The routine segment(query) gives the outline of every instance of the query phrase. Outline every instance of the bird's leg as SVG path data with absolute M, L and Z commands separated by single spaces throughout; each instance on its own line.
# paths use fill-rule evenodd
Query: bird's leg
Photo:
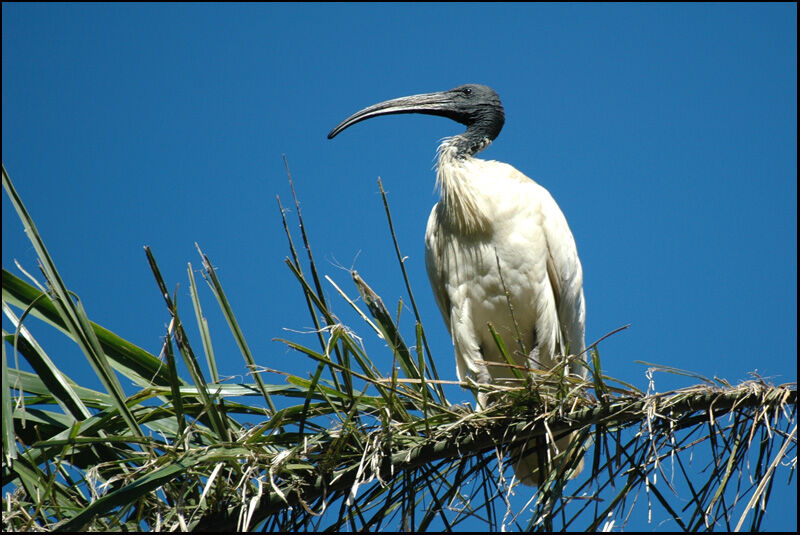
M 490 384 L 492 380 L 488 367 L 485 363 L 485 361 L 482 348 L 479 350 L 481 354 L 481 358 L 480 363 L 477 367 L 476 380 L 479 384 Z M 490 393 L 478 391 L 477 395 L 478 405 L 477 410 L 481 411 L 487 408 L 489 404 L 491 396 Z
M 540 357 L 540 348 L 538 344 L 535 344 L 530 352 L 527 356 L 527 364 L 528 368 L 535 370 L 541 370 L 546 368 Z M 529 375 L 531 378 L 535 378 L 535 375 L 531 374 Z M 535 336 L 534 339 L 535 342 Z
M 490 366 L 486 364 L 487 360 L 483 347 L 479 345 L 478 352 L 480 356 L 476 362 L 477 366 L 476 367 L 475 377 L 477 382 L 484 385 L 494 384 L 498 384 L 498 381 L 492 377 L 490 370 Z M 496 394 L 489 392 L 481 392 L 479 391 L 477 395 L 479 411 L 486 409 L 492 401 L 493 401 L 497 398 Z

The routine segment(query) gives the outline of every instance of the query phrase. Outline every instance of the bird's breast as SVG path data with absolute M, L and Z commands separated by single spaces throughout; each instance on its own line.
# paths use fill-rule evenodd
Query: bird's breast
M 438 280 L 449 304 L 449 323 L 454 341 L 471 339 L 472 351 L 461 346 L 464 359 L 470 359 L 471 354 L 488 361 L 505 362 L 489 329 L 489 323 L 501 337 L 511 356 L 521 365 L 528 365 L 527 355 L 538 342 L 553 347 L 558 327 L 554 302 L 547 272 L 548 247 L 544 229 L 545 214 L 539 196 L 548 195 L 545 190 L 510 166 L 496 162 L 474 160 L 457 163 L 438 169 L 443 198 L 432 213 L 428 231 L 429 259 L 435 272 L 430 275 Z M 495 378 L 511 376 L 509 369 L 494 367 L 489 372 Z
M 511 357 L 519 364 L 534 368 L 550 368 L 554 363 L 554 356 L 565 351 L 565 333 L 571 348 L 583 349 L 583 318 L 582 275 L 575 245 L 563 214 L 547 191 L 508 164 L 471 158 L 448 158 L 445 152 L 440 157 L 437 175 L 442 198 L 431 213 L 426 234 L 426 264 L 437 301 L 453 338 L 460 377 L 470 376 L 487 380 L 505 380 L 514 377 L 508 367 L 485 365 L 487 361 L 504 363 L 505 359 L 488 326 L 493 327 Z
M 511 220 L 520 217 L 536 217 L 536 207 L 529 203 L 533 188 L 541 188 L 510 165 L 494 161 L 487 161 L 469 157 L 465 158 L 452 157 L 444 151 L 440 157 L 437 167 L 437 182 L 441 195 L 441 201 L 438 206 L 441 224 L 452 228 L 454 233 L 461 235 L 485 235 L 496 231 Z
M 502 361 L 488 329 L 489 323 L 503 339 L 506 346 L 512 353 L 531 352 L 536 341 L 536 324 L 553 295 L 548 290 L 546 259 L 544 238 L 539 232 L 524 236 L 512 231 L 503 230 L 502 226 L 486 234 L 478 234 L 468 237 L 450 232 L 447 228 L 439 228 L 439 247 L 441 274 L 444 289 L 453 308 L 452 312 L 453 322 L 477 333 L 479 346 L 487 360 Z M 531 220 L 529 228 L 536 228 L 537 221 Z

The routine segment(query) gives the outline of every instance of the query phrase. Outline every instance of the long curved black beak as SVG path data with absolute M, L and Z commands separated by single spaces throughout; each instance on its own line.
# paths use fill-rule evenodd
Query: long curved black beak
M 453 96 L 449 91 L 421 94 L 398 98 L 379 103 L 360 110 L 343 121 L 328 134 L 327 138 L 332 139 L 342 131 L 352 125 L 367 119 L 383 115 L 409 113 L 418 113 L 443 116 L 458 120 L 453 116 L 455 111 Z

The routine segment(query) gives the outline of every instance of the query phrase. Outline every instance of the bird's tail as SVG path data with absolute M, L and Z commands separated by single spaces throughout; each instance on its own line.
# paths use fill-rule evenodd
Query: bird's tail
M 515 474 L 518 480 L 527 486 L 540 486 L 546 480 L 553 469 L 572 469 L 578 450 L 569 451 L 574 433 L 558 439 L 554 443 L 550 442 L 548 446 L 544 445 L 544 438 L 531 439 L 522 446 L 511 451 L 511 457 Z M 570 475 L 570 479 L 577 477 L 583 469 L 585 459 L 581 458 Z

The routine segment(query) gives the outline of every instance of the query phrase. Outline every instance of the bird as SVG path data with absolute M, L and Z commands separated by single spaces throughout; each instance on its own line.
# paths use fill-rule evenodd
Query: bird
M 356 123 L 381 115 L 414 113 L 446 117 L 467 127 L 463 133 L 444 138 L 439 146 L 435 177 L 441 198 L 430 211 L 425 236 L 425 262 L 433 293 L 453 342 L 458 380 L 487 384 L 520 385 L 514 371 L 502 354 L 488 324 L 494 328 L 515 364 L 527 370 L 550 370 L 567 356 L 585 354 L 585 310 L 582 269 L 573 235 L 562 212 L 549 191 L 507 163 L 474 157 L 497 138 L 505 122 L 505 113 L 497 92 L 484 84 L 465 84 L 446 91 L 419 94 L 383 101 L 356 112 L 329 132 L 328 140 Z M 551 470 L 548 460 L 569 446 L 571 435 L 550 441 L 548 454 L 540 440 L 534 445 L 521 446 L 511 452 L 516 478 L 528 486 L 542 485 Z M 570 374 L 584 378 L 586 368 L 574 357 L 569 364 Z M 486 393 L 478 392 L 478 409 L 484 410 L 490 401 Z M 582 459 L 571 475 L 575 477 L 582 468 Z

